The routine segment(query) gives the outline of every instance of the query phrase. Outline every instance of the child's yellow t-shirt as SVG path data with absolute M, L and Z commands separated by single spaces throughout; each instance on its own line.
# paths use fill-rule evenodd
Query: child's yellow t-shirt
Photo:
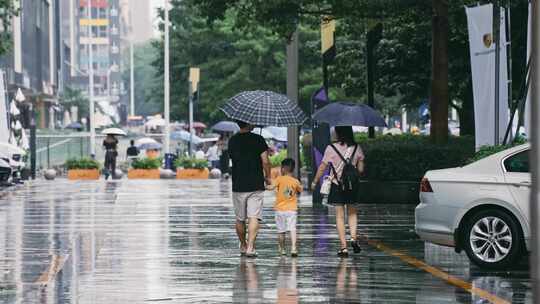
M 274 208 L 277 211 L 297 211 L 297 201 L 298 193 L 301 193 L 303 189 L 301 183 L 296 178 L 288 176 L 280 176 L 275 180 L 276 192 L 276 200 Z

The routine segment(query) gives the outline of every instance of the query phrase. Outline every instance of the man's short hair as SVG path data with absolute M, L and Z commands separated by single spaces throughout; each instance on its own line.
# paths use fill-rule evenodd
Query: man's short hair
M 289 172 L 293 172 L 295 168 L 295 161 L 291 158 L 286 158 L 281 162 L 281 166 L 283 167 L 287 167 L 289 171 Z
M 135 143 L 135 141 L 134 140 L 130 140 L 130 144 L 133 146 Z
M 244 129 L 249 126 L 249 124 L 245 122 L 241 121 L 239 121 L 237 120 L 236 122 L 240 128 L 240 129 Z

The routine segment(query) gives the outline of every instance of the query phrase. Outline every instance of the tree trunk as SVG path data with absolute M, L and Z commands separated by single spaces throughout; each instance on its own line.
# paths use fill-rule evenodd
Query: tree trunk
M 472 83 L 470 78 L 467 82 L 467 86 L 465 91 L 462 97 L 463 103 L 461 108 L 458 112 L 460 121 L 460 135 L 464 136 L 469 135 L 475 136 L 475 130 L 474 107 L 474 102 L 472 92 Z
M 448 77 L 448 1 L 444 0 L 432 0 L 433 9 L 432 26 L 432 68 L 431 91 L 431 98 L 430 102 L 431 110 L 431 136 L 433 141 L 438 144 L 445 144 L 448 140 L 448 112 L 449 100 Z

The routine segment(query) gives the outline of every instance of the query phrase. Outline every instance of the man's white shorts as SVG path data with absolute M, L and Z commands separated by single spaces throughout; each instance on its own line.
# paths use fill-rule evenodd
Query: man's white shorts
M 237 220 L 241 221 L 245 221 L 250 218 L 257 218 L 258 220 L 262 220 L 262 215 L 264 196 L 264 191 L 259 191 L 255 192 L 233 192 L 233 201 L 235 213 Z

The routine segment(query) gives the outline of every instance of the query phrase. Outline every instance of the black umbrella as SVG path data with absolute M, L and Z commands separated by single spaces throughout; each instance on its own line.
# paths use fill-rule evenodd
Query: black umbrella
M 212 130 L 220 132 L 226 132 L 235 133 L 239 131 L 240 129 L 237 123 L 230 121 L 221 121 L 211 127 Z
M 333 102 L 314 113 L 313 119 L 317 121 L 327 123 L 331 126 L 354 126 L 377 127 L 385 127 L 387 126 L 382 116 L 376 111 L 370 107 L 364 104 L 358 104 L 343 102 Z
M 269 91 L 245 91 L 233 97 L 220 109 L 231 119 L 248 123 L 253 125 L 262 126 L 284 126 L 300 125 L 304 123 L 307 118 L 303 112 L 296 103 L 292 102 L 287 96 Z

